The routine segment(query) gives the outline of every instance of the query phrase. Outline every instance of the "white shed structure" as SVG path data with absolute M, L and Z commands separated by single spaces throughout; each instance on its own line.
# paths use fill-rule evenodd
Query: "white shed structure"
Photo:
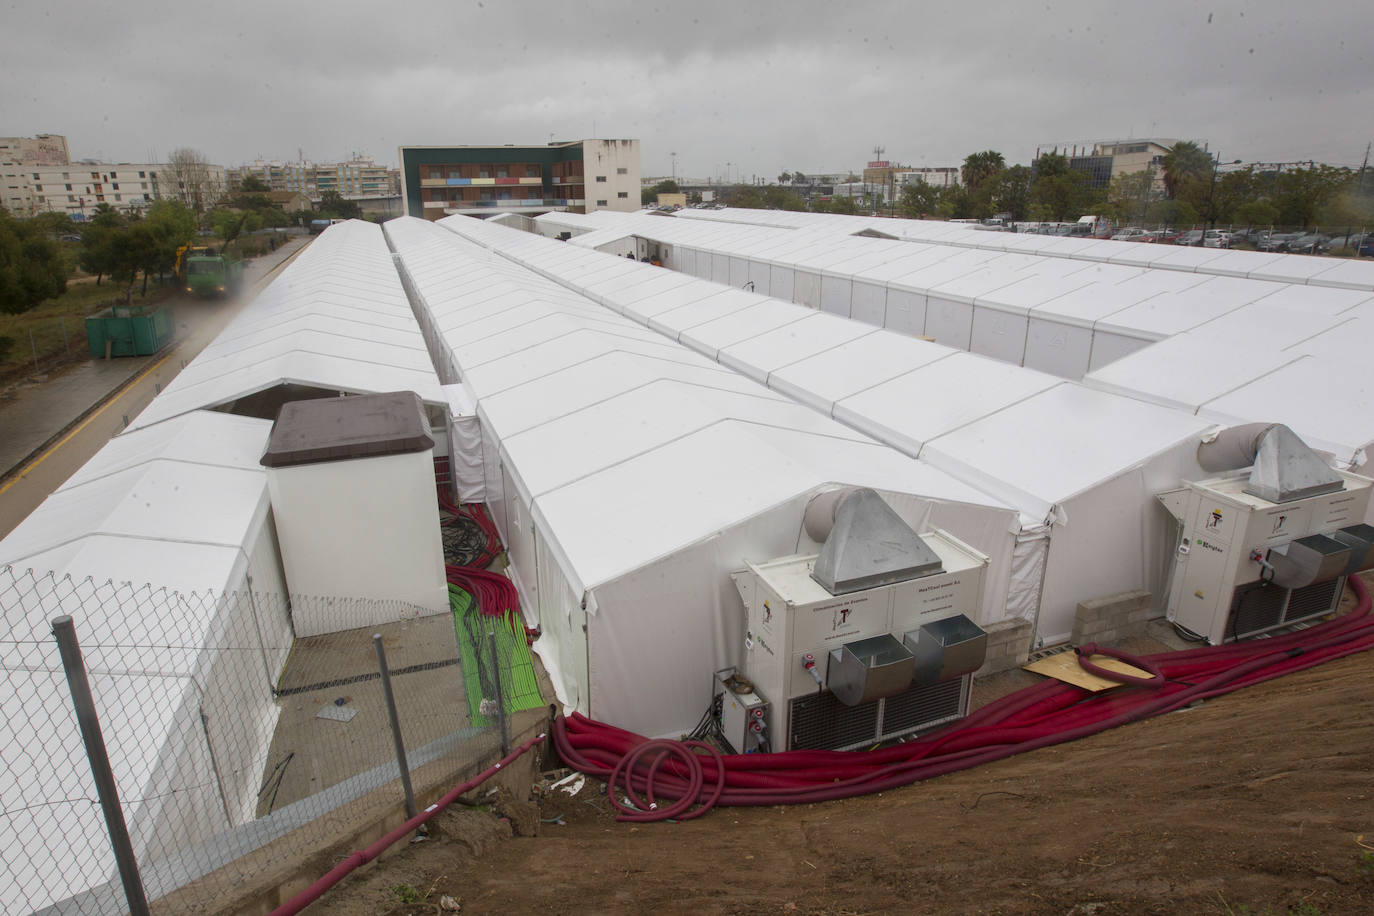
M 712 671 L 739 662 L 744 618 L 728 574 L 746 564 L 818 548 L 801 529 L 808 498 L 835 483 L 876 488 L 916 530 L 942 527 L 986 554 L 1005 591 L 1018 524 L 1015 510 L 939 470 L 844 426 L 642 325 L 430 222 L 401 218 L 385 225 L 421 309 L 429 315 L 450 384 L 462 384 L 479 420 L 486 495 L 505 540 L 522 600 L 543 631 L 536 647 L 566 704 L 620 726 L 651 734 L 681 733 L 697 721 L 709 700 Z M 596 254 L 602 272 L 649 267 Z M 543 239 L 558 252 L 590 255 Z M 994 609 L 984 608 L 984 622 L 1001 619 Z

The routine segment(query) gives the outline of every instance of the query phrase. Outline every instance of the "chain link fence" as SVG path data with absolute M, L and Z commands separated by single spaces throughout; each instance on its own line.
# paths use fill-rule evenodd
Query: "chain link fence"
M 394 813 L 404 796 L 395 732 L 417 791 L 449 784 L 458 771 L 501 754 L 507 715 L 544 704 L 519 618 L 482 616 L 467 593 L 452 587 L 448 614 L 401 603 L 245 592 L 188 594 L 147 586 L 81 581 L 0 567 L 0 846 L 8 879 L 0 884 L 0 912 L 128 913 L 125 889 L 52 621 L 70 615 L 138 875 L 153 912 L 216 912 L 232 906 L 246 888 L 266 883 L 292 859 L 303 859 Z M 293 639 L 292 616 L 298 612 L 333 621 L 335 633 Z M 380 660 L 384 654 L 397 717 L 392 722 Z

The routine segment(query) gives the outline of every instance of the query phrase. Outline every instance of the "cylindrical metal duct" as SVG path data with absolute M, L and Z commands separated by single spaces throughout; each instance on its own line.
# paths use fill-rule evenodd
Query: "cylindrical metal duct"
M 1253 466 L 1261 441 L 1268 432 L 1281 424 L 1271 423 L 1250 423 L 1224 429 L 1213 438 L 1200 444 L 1197 450 L 1198 462 L 1206 472 L 1216 473 Z
M 810 499 L 805 510 L 803 522 L 806 533 L 813 541 L 819 544 L 824 542 L 832 529 L 836 514 L 844 499 L 855 491 L 856 487 L 837 487 L 817 494 Z

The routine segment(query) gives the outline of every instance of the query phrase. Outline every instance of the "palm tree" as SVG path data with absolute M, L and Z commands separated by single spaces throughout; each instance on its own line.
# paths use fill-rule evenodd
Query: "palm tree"
M 1189 179 L 1204 181 L 1209 178 L 1213 167 L 1211 156 L 1196 143 L 1191 141 L 1180 141 L 1162 158 L 1163 178 L 1167 196 L 1172 200 Z
M 989 150 L 968 155 L 962 169 L 962 178 L 965 185 L 971 191 L 975 191 L 984 181 L 1002 171 L 1005 167 L 1005 160 L 1001 153 L 993 150 Z

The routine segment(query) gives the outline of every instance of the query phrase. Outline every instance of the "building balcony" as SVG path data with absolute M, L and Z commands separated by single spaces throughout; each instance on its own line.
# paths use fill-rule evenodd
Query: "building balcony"
M 442 208 L 448 213 L 455 213 L 467 210 L 479 209 L 502 210 L 516 210 L 536 208 L 546 209 L 553 208 L 578 207 L 583 206 L 585 201 L 578 199 L 530 199 L 520 200 L 505 200 L 454 201 L 438 202 L 424 202 L 425 209 Z
M 429 178 L 421 180 L 421 188 L 463 186 L 537 186 L 543 183 L 542 177 L 529 177 L 471 178 Z

